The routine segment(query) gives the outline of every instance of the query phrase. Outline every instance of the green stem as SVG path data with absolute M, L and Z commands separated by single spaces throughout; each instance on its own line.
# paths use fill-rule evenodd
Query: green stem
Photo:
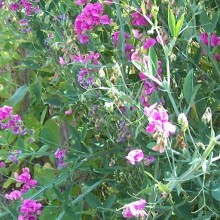
M 192 177 L 197 170 L 202 167 L 202 163 L 200 163 L 206 160 L 209 156 L 210 154 L 213 150 L 217 142 L 215 137 L 212 137 L 209 144 L 204 152 L 202 156 L 202 161 L 201 160 L 199 161 L 188 170 L 184 173 L 174 182 L 172 184 L 170 187 L 170 191 L 171 191 L 175 188 L 177 184 L 188 180 Z

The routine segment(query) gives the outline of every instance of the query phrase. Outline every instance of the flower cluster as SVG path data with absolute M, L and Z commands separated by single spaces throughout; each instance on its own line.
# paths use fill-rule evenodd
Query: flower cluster
M 4 106 L 0 108 L 0 128 L 3 130 L 7 130 L 11 129 L 12 130 L 14 134 L 18 134 L 25 135 L 27 131 L 26 128 L 23 127 L 23 123 L 20 116 L 16 114 L 12 114 L 13 108 L 10 106 Z
M 119 38 L 120 32 L 121 31 L 115 31 L 112 36 L 113 43 L 114 47 L 117 47 L 118 45 Z M 125 39 L 125 40 L 130 38 L 130 34 L 127 32 L 125 32 L 124 35 L 123 39 Z
M 125 205 L 124 205 L 122 214 L 124 218 L 133 218 L 133 217 L 137 218 L 141 217 L 143 218 L 147 216 L 148 215 L 144 209 L 147 204 L 146 200 L 142 199 L 139 200 Z
M 104 9 L 102 4 L 100 3 L 88 3 L 84 8 L 82 12 L 77 16 L 75 20 L 74 27 L 76 33 L 81 44 L 88 44 L 89 42 L 89 37 L 87 33 L 87 32 L 92 30 L 97 26 L 101 24 L 107 25 L 112 23 L 112 21 L 113 20 L 109 19 L 108 15 L 103 15 Z
M 98 60 L 101 54 L 90 51 L 89 53 L 84 55 L 82 54 L 68 55 L 70 56 L 65 55 L 65 57 L 67 57 L 68 62 L 62 57 L 59 58 L 59 61 L 60 65 L 65 65 L 69 62 L 76 62 L 86 64 L 98 65 L 100 64 Z M 94 73 L 98 70 L 95 68 L 91 68 L 87 67 L 89 68 L 80 68 L 79 73 L 78 71 L 77 79 L 79 83 L 82 87 L 86 88 L 92 85 L 95 85 L 95 77 Z
M 32 2 L 25 0 L 20 0 L 20 1 L 13 3 L 11 3 L 9 7 L 11 11 L 16 11 L 24 9 L 26 15 L 29 16 L 33 13 L 39 13 L 40 10 L 39 5 L 34 5 L 33 2 Z M 34 1 L 37 2 L 39 1 Z
M 97 70 L 98 69 L 90 68 L 81 68 L 79 71 L 78 76 L 77 76 L 79 84 L 83 87 L 86 88 L 92 85 L 95 85 L 95 78 L 94 74 Z M 99 53 L 89 52 L 91 53 L 89 53 L 85 55 L 74 55 L 72 56 L 72 60 L 76 61 L 80 63 L 96 65 L 100 64 L 99 63 L 98 58 L 100 57 Z
M 176 128 L 173 124 L 169 122 L 169 117 L 166 111 L 162 106 L 156 103 L 152 105 L 144 108 L 144 114 L 148 117 L 148 121 L 149 121 L 148 125 L 146 128 L 146 132 L 149 133 L 153 133 L 154 140 L 155 138 L 157 142 L 157 145 L 152 148 L 154 151 L 158 151 L 162 154 L 165 150 L 166 145 L 167 146 L 168 137 L 174 133 L 175 133 L 176 129 Z
M 125 52 L 127 59 L 129 59 L 130 61 L 131 57 L 132 51 L 134 48 L 135 47 L 131 44 L 127 42 L 127 39 L 130 39 L 130 35 L 127 31 L 126 33 L 125 31 L 123 39 L 125 42 Z M 114 47 L 117 47 L 118 45 L 119 38 L 120 32 L 121 31 L 115 31 L 112 36 L 113 43 Z
M 23 203 L 20 209 L 20 212 L 24 214 L 18 216 L 18 220 L 36 220 L 38 215 L 42 214 L 41 213 L 41 210 L 42 204 L 38 202 L 35 200 L 30 199 L 27 199 L 23 200 Z
M 125 158 L 127 159 L 130 164 L 134 165 L 139 162 L 142 161 L 144 161 L 144 164 L 148 166 L 154 162 L 155 160 L 156 159 L 152 156 L 146 156 L 145 158 L 143 151 L 140 149 L 133 149 L 135 150 L 131 150 Z
M 23 200 L 22 195 L 27 192 L 28 189 L 35 188 L 37 184 L 37 181 L 33 179 L 32 179 L 29 168 L 26 167 L 21 170 L 23 171 L 20 175 L 16 173 L 14 175 L 18 185 L 19 184 L 23 186 L 19 189 L 21 190 L 14 190 L 10 193 L 9 194 L 5 194 L 5 198 L 14 201 L 12 200 L 16 200 L 21 199 L 23 203 L 20 209 L 20 212 L 24 214 L 18 216 L 18 220 L 36 220 L 38 215 L 42 214 L 40 210 L 42 205 L 36 201 L 35 200 L 27 199 Z
M 54 155 L 58 162 L 58 167 L 62 167 L 60 168 L 66 167 L 66 163 L 62 160 L 66 157 L 66 149 L 64 149 L 58 148 L 54 154 Z
M 95 78 L 94 74 L 92 74 L 90 70 L 86 69 L 81 69 L 78 74 L 78 75 L 77 79 L 79 83 L 82 87 L 86 88 L 90 86 L 95 84 Z
M 20 150 L 14 150 L 8 157 L 8 159 L 9 161 L 14 163 L 18 163 L 18 159 L 19 155 L 23 154 L 22 153 L 22 151 Z
M 26 193 L 28 189 L 35 188 L 37 184 L 37 181 L 33 179 L 32 179 L 29 168 L 26 167 L 21 170 L 23 171 L 19 176 L 16 172 L 14 175 L 15 178 L 18 184 L 20 184 L 23 186 L 19 189 L 21 190 L 14 190 L 9 194 L 5 194 L 5 198 L 9 199 L 10 200 L 16 200 L 21 198 L 22 194 Z

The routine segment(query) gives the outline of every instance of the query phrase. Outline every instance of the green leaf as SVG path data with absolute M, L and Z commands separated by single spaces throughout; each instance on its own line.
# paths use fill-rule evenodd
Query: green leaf
M 116 199 L 116 195 L 112 194 L 113 195 L 108 196 L 104 203 L 103 204 L 103 208 L 111 208 L 114 203 Z
M 170 7 L 168 10 L 168 21 L 169 29 L 171 33 L 171 34 L 174 38 L 176 36 L 175 32 L 176 28 L 176 24 L 174 15 Z
M 211 33 L 214 32 L 215 29 L 217 24 L 219 21 L 220 12 L 218 11 L 219 12 L 216 11 L 213 16 L 212 23 L 211 21 L 212 24 Z
M 40 65 L 39 65 L 36 63 L 31 59 L 25 59 L 21 61 L 29 68 L 35 70 L 40 69 Z
M 220 202 L 220 176 L 218 179 L 212 182 L 212 185 L 211 194 L 214 199 Z
M 94 194 L 90 193 L 85 197 L 85 199 L 86 201 L 91 208 L 96 209 L 96 208 L 101 206 L 101 203 L 100 202 Z
M 53 147 L 60 146 L 61 143 L 60 138 L 60 130 L 59 126 L 54 119 L 50 119 L 44 124 L 43 128 L 40 133 L 40 139 L 43 143 L 51 145 Z
M 203 11 L 200 15 L 200 20 L 201 26 L 199 26 L 205 30 L 205 32 L 211 33 L 212 27 L 212 23 L 211 23 L 209 18 L 208 15 L 207 15 L 205 10 L 203 10 Z
M 174 210 L 175 214 L 180 218 L 177 219 L 189 220 L 193 219 L 193 215 L 191 214 L 191 210 L 189 204 L 187 204 L 186 201 L 183 205 L 179 206 L 178 205 L 178 204 L 174 206 Z
M 146 4 L 144 0 L 142 0 L 141 7 L 142 12 L 145 17 L 146 15 Z
M 181 30 L 183 24 L 184 18 L 184 14 L 182 14 L 176 25 L 175 30 L 175 37 L 177 38 Z
M 73 205 L 74 205 L 79 202 L 82 201 L 83 198 L 93 190 L 97 187 L 103 182 L 106 180 L 93 180 L 91 181 L 90 181 L 86 183 L 85 184 L 86 187 L 83 193 L 81 194 L 75 199 L 70 203 Z M 55 219 L 58 220 L 62 219 L 65 214 L 65 211 L 62 211 L 58 217 Z
M 150 71 L 149 71 L 152 76 L 156 76 L 157 74 L 158 64 L 158 60 L 157 55 L 154 48 L 152 46 L 149 50 L 149 60 L 148 64 Z
M 201 84 L 197 84 L 199 85 L 196 85 L 193 89 L 191 96 L 190 103 L 190 105 L 192 105 L 194 101 L 196 95 L 201 86 Z
M 160 192 L 170 193 L 170 190 L 168 186 L 163 184 L 160 182 L 158 184 L 158 188 Z
M 30 129 L 34 129 L 35 133 L 38 133 L 39 132 L 41 128 L 41 124 L 40 123 L 34 115 L 30 114 L 26 115 L 25 115 L 23 119 L 24 123 L 26 127 L 26 128 Z
M 47 184 L 52 183 L 55 179 L 55 175 L 53 170 L 51 169 L 43 168 L 42 170 L 42 167 L 38 164 L 37 163 L 34 167 L 34 178 L 38 181 L 39 185 L 42 185 L 43 186 Z
M 56 209 L 53 207 L 47 206 L 43 208 L 42 211 L 41 215 L 39 216 L 39 220 L 52 219 L 56 219 L 56 218 L 58 214 L 59 209 L 56 208 Z
M 29 89 L 30 88 L 26 85 L 22 85 L 24 86 L 19 87 L 15 92 L 6 102 L 7 105 L 12 106 L 14 107 L 17 103 L 21 102 L 24 97 L 28 91 Z
M 191 99 L 193 91 L 193 86 L 194 88 L 193 81 L 193 70 L 190 70 L 185 79 L 184 80 L 183 91 L 184 97 L 188 104 L 190 104 Z
M 31 85 L 30 86 L 30 92 L 34 95 L 36 99 L 40 101 L 41 99 L 42 86 L 40 82 L 38 81 L 37 81 Z

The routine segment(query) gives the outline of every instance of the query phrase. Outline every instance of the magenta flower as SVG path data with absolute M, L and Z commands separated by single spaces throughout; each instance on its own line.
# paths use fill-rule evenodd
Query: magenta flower
M 140 199 L 140 200 L 133 202 L 129 204 L 127 204 L 123 207 L 124 209 L 122 213 L 123 217 L 126 218 L 130 218 L 137 217 L 135 218 L 143 217 L 147 216 L 147 214 L 144 210 L 144 206 L 145 207 L 147 203 L 144 199 Z
M 79 5 L 87 4 L 89 1 L 90 0 L 76 0 L 76 4 Z
M 220 54 L 215 54 L 214 57 L 217 61 L 220 61 Z
M 0 120 L 4 120 L 8 118 L 11 114 L 13 110 L 14 109 L 10 106 L 4 106 L 0 108 Z
M 86 34 L 79 34 L 78 37 L 79 42 L 82 44 L 89 44 L 89 36 Z
M 152 38 L 147 39 L 144 43 L 143 47 L 145 48 L 143 49 L 148 49 L 156 44 L 156 40 Z
M 16 11 L 20 9 L 20 4 L 18 3 L 11 3 L 9 7 L 11 11 Z
M 24 202 L 23 203 L 20 209 L 20 212 L 24 214 L 23 215 L 19 215 L 18 218 L 18 220 L 30 220 L 37 219 L 37 216 L 41 214 L 41 207 L 42 207 L 41 203 L 37 202 L 36 200 L 26 199 L 22 201 Z
M 135 150 L 130 151 L 126 157 L 125 157 L 128 161 L 129 163 L 133 165 L 137 163 L 138 162 L 139 162 L 144 159 L 144 155 L 143 151 L 139 149 L 135 149 Z
M 27 191 L 30 188 L 35 188 L 37 184 L 37 181 L 33 179 L 31 179 L 31 176 L 29 168 L 26 167 L 21 170 L 24 172 L 19 175 L 16 173 L 14 173 L 14 176 L 17 182 L 20 183 L 24 183 L 23 188 L 22 186 L 22 191 L 23 193 Z
M 200 40 L 201 40 L 203 44 L 208 45 L 208 34 L 207 33 L 204 33 L 200 34 Z
M 4 161 L 0 162 L 0 168 L 4 168 L 5 167 L 5 163 L 3 162 Z
M 112 36 L 113 44 L 116 48 L 118 46 L 118 42 L 120 33 L 119 31 L 115 31 Z M 126 39 L 129 39 L 130 38 L 130 34 L 127 32 L 124 33 L 124 37 L 123 40 L 124 38 L 126 42 Z
M 104 9 L 103 5 L 100 3 L 88 3 L 83 9 L 83 11 L 76 17 L 74 25 L 74 28 L 77 35 L 81 35 L 82 36 L 78 36 L 80 43 L 88 44 L 89 42 L 89 38 L 87 34 L 87 32 L 93 30 L 95 27 L 100 25 L 101 24 L 109 24 L 113 22 L 111 21 L 113 20 L 109 19 L 108 15 L 103 15 Z
M 142 12 L 141 8 L 140 10 L 139 8 L 136 13 L 135 11 L 131 16 L 133 18 L 132 25 L 135 26 L 146 26 L 148 23 L 145 17 L 141 14 Z M 150 19 L 150 16 L 147 17 Z
M 216 47 L 216 46 L 220 45 L 220 37 L 216 36 L 215 34 L 211 34 L 210 37 L 210 41 L 211 41 L 210 43 L 212 47 Z M 200 39 L 202 42 L 204 44 L 208 46 L 209 44 L 209 37 L 208 33 L 205 32 L 205 33 L 200 34 Z
M 13 191 L 9 194 L 5 194 L 5 198 L 11 200 L 16 200 L 21 198 L 21 192 L 19 190 L 15 190 Z
M 58 148 L 54 154 L 55 158 L 60 159 L 64 158 L 66 155 L 66 149 L 64 149 Z

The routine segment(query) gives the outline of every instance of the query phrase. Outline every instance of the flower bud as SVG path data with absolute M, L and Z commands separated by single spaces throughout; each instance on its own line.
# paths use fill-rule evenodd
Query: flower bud
M 181 126 L 181 129 L 184 133 L 188 127 L 188 121 L 186 115 L 184 113 L 180 113 L 178 117 L 178 122 Z
M 210 123 L 212 119 L 212 114 L 211 109 L 212 108 L 208 107 L 202 117 L 202 121 L 206 124 Z

